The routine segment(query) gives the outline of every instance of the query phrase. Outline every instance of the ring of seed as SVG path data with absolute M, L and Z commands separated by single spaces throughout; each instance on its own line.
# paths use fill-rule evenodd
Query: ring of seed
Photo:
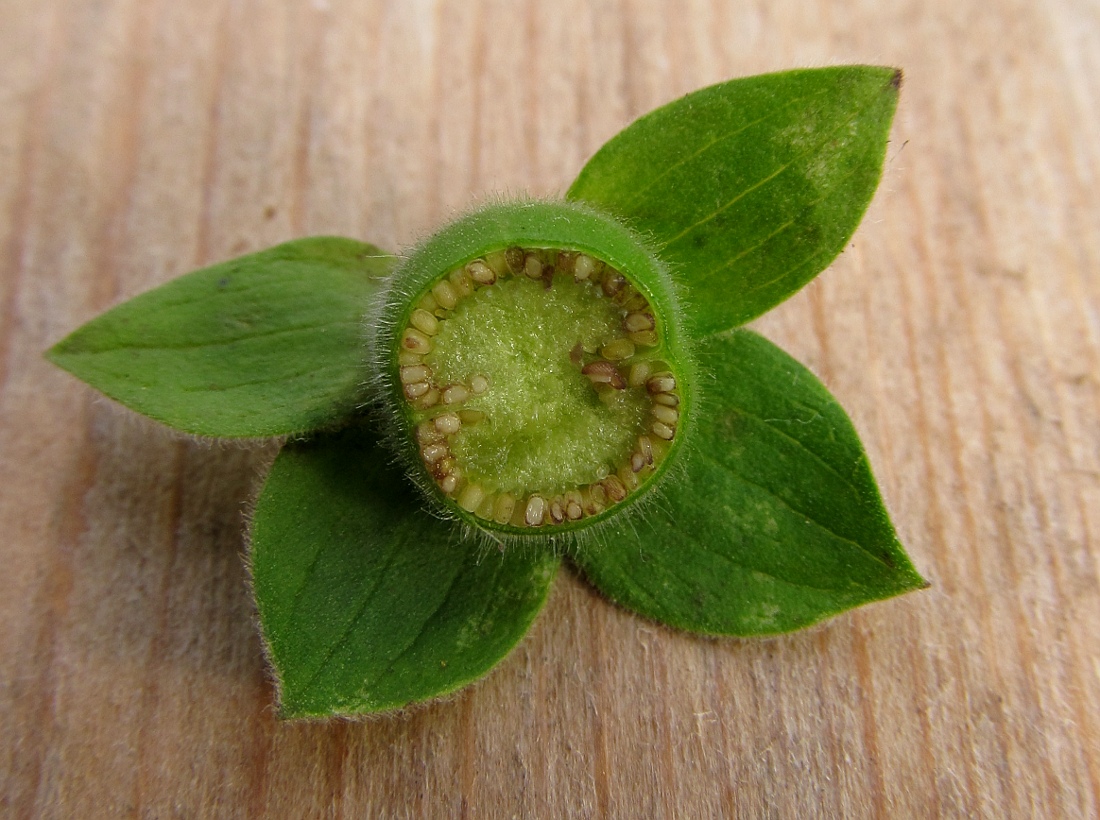
M 415 435 L 421 460 L 440 490 L 466 511 L 483 520 L 520 528 L 563 525 L 597 515 L 626 499 L 652 476 L 672 445 L 680 425 L 680 395 L 676 377 L 665 362 L 652 358 L 651 352 L 660 342 L 656 314 L 649 302 L 619 271 L 585 253 L 538 248 L 509 247 L 474 260 L 437 281 L 420 299 L 399 336 L 398 370 L 403 396 L 419 420 Z M 496 493 L 469 477 L 451 452 L 452 441 L 464 426 L 484 422 L 485 412 L 462 408 L 467 399 L 493 389 L 488 375 L 473 375 L 467 384 L 438 384 L 425 360 L 443 323 L 449 320 L 459 302 L 480 288 L 493 286 L 510 276 L 540 280 L 550 289 L 556 276 L 570 276 L 577 282 L 591 282 L 620 309 L 622 335 L 590 354 L 577 345 L 569 357 L 602 397 L 621 390 L 637 390 L 649 399 L 649 419 L 627 461 L 600 480 L 559 493 L 530 492 L 519 497 L 509 492 Z

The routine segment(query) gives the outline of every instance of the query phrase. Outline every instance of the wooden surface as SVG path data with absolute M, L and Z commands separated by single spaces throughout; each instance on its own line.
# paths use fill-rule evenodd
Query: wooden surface
M 1100 7 L 1087 0 L 922 0 L 911 2 L 400 2 L 213 0 L 0 0 L 0 773 L 0 816 L 547 817 L 1096 817 L 1100 811 L 1100 105 Z M 768 642 L 709 641 L 674 633 L 617 610 L 564 572 L 529 637 L 489 679 L 445 703 L 363 723 L 280 724 L 275 718 L 240 557 L 242 510 L 271 450 L 189 443 L 112 405 L 40 358 L 44 348 L 107 307 L 196 266 L 309 233 L 342 233 L 400 249 L 470 202 L 499 191 L 561 192 L 601 142 L 646 110 L 707 83 L 766 70 L 848 62 L 898 64 L 907 73 L 884 182 L 850 249 L 818 281 L 756 325 L 825 379 L 859 427 L 904 542 L 933 588 L 842 617 L 814 631 Z

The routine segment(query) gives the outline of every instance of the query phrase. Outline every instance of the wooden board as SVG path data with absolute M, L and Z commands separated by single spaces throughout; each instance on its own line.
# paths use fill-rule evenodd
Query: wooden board
M 918 2 L 401 2 L 214 0 L 0 0 L 0 814 L 7 816 L 781 817 L 1096 816 L 1100 810 L 1100 111 L 1100 8 L 1087 0 L 922 0 Z M 185 441 L 107 402 L 40 358 L 45 347 L 107 307 L 196 266 L 305 234 L 340 233 L 400 249 L 467 204 L 503 191 L 560 194 L 595 148 L 638 115 L 687 91 L 728 77 L 847 61 L 900 65 L 907 73 L 883 185 L 850 248 L 818 281 L 755 326 L 821 374 L 860 428 L 903 539 L 933 588 L 842 617 L 811 632 L 769 641 L 700 640 L 619 612 L 565 573 L 529 637 L 489 679 L 450 700 L 398 716 L 358 723 L 282 724 L 275 719 L 241 562 L 242 509 L 272 450 Z

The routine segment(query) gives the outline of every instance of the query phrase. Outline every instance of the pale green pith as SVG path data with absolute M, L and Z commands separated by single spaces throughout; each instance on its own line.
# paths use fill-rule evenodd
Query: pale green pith
M 464 298 L 433 340 L 433 351 L 425 357 L 439 383 L 468 383 L 476 375 L 488 376 L 490 387 L 483 395 L 469 397 L 462 409 L 484 411 L 486 419 L 474 425 L 465 425 L 452 442 L 452 451 L 465 470 L 488 490 L 521 494 L 533 491 L 555 493 L 598 481 L 627 461 L 644 426 L 649 404 L 643 388 L 609 392 L 610 401 L 601 401 L 594 386 L 570 357 L 578 342 L 589 354 L 622 335 L 622 310 L 590 283 L 577 283 L 569 276 L 555 276 L 551 287 L 522 277 L 508 279 Z

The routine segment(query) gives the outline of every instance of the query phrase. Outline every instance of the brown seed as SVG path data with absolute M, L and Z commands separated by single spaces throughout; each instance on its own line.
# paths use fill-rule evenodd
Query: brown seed
M 658 345 L 659 338 L 655 330 L 643 330 L 628 334 L 629 338 L 636 344 L 641 346 L 652 347 Z
M 504 493 L 497 497 L 494 507 L 493 518 L 497 523 L 504 524 L 510 520 L 514 511 L 516 500 L 514 496 L 509 493 Z
M 571 520 L 579 520 L 583 515 L 583 497 L 579 491 L 575 490 L 569 490 L 564 495 L 564 499 L 566 516 Z
M 523 269 L 525 275 L 529 278 L 536 280 L 542 278 L 543 272 L 543 264 L 540 258 L 535 253 L 529 253 L 525 256 Z
M 485 498 L 485 494 L 481 487 L 474 483 L 470 483 L 462 492 L 459 496 L 458 501 L 459 506 L 469 512 L 474 512 Z
M 651 314 L 639 312 L 633 312 L 628 314 L 623 320 L 623 328 L 628 332 L 634 332 L 653 329 L 655 326 L 655 322 L 654 318 Z
M 656 421 L 650 426 L 651 431 L 660 438 L 670 442 L 675 434 L 674 428 L 660 421 Z
M 651 465 L 654 463 L 654 453 L 652 443 L 648 436 L 643 435 L 638 438 L 638 451 L 643 457 L 646 464 Z
M 403 384 L 408 384 L 427 381 L 431 375 L 430 369 L 424 365 L 414 365 L 410 366 L 404 366 L 400 368 L 400 379 Z
M 476 375 L 471 378 L 470 387 L 471 391 L 475 394 L 481 394 L 487 391 L 489 386 L 489 381 L 487 377 L 483 375 Z
M 565 505 L 564 500 L 560 495 L 550 501 L 548 516 L 551 522 L 555 524 L 562 524 L 566 519 Z
M 627 492 L 623 484 L 617 476 L 610 476 L 601 482 L 606 492 L 608 498 L 612 501 L 617 503 L 625 499 Z
M 446 413 L 438 416 L 434 420 L 434 425 L 439 432 L 445 435 L 451 435 L 457 433 L 461 428 L 461 422 L 458 415 L 454 413 Z
M 458 299 L 458 295 L 455 290 L 449 282 L 445 280 L 437 283 L 432 289 L 432 293 L 441 308 L 448 310 L 452 309 L 456 306 Z
M 651 414 L 659 421 L 669 425 L 674 425 L 678 422 L 679 414 L 675 408 L 660 404 L 656 404 L 651 407 Z
M 675 389 L 676 383 L 674 376 L 669 372 L 661 372 L 649 378 L 646 383 L 648 392 L 652 394 L 669 392 Z
M 633 356 L 635 352 L 635 347 L 633 343 L 626 339 L 616 339 L 602 347 L 601 353 L 606 359 L 614 361 L 624 360 Z
M 645 457 L 640 453 L 636 452 L 631 455 L 631 460 L 630 464 L 631 470 L 635 473 L 640 472 L 646 465 Z
M 659 393 L 651 397 L 654 403 L 671 407 L 675 407 L 679 405 L 681 399 L 676 394 L 670 393 Z
M 584 511 L 589 515 L 596 515 L 603 511 L 606 507 L 607 498 L 606 491 L 602 485 L 597 483 L 583 488 L 581 491 L 584 503 Z
M 456 383 L 445 388 L 442 394 L 442 399 L 443 403 L 449 405 L 463 403 L 469 396 L 469 392 L 465 386 Z
M 466 266 L 466 271 L 470 278 L 475 282 L 482 285 L 491 285 L 495 283 L 496 279 L 496 274 L 483 260 L 475 260 Z
M 423 355 L 429 353 L 432 348 L 431 342 L 428 336 L 414 328 L 406 328 L 402 335 L 401 343 L 403 348 L 412 352 Z
M 523 271 L 525 260 L 525 255 L 523 249 L 518 247 L 509 247 L 505 253 L 505 261 L 510 271 L 514 274 L 518 274 Z
M 615 271 L 608 271 L 604 277 L 602 285 L 603 292 L 609 297 L 613 297 L 621 291 L 626 285 L 626 280 L 622 275 Z
M 482 421 L 486 418 L 486 413 L 482 411 L 476 410 L 465 409 L 458 412 L 459 417 L 463 424 L 476 424 Z
M 547 506 L 544 498 L 538 495 L 532 495 L 528 500 L 525 510 L 524 519 L 525 523 L 529 526 L 540 526 L 543 522 L 544 514 Z
M 633 364 L 629 372 L 628 382 L 631 387 L 637 387 L 641 386 L 645 383 L 652 371 L 650 364 L 644 361 Z
M 416 383 L 406 384 L 404 387 L 405 396 L 410 400 L 418 398 L 428 392 L 431 386 L 428 382 L 418 382 Z
M 616 389 L 625 389 L 626 381 L 615 365 L 610 362 L 601 360 L 589 363 L 582 368 L 581 372 L 594 384 L 606 384 Z
M 449 454 L 449 449 L 445 443 L 435 443 L 424 447 L 421 452 L 423 460 L 431 466 Z
M 410 322 L 416 329 L 429 336 L 435 335 L 439 329 L 439 324 L 438 320 L 433 314 L 426 310 L 418 308 L 412 314 L 410 318 Z

